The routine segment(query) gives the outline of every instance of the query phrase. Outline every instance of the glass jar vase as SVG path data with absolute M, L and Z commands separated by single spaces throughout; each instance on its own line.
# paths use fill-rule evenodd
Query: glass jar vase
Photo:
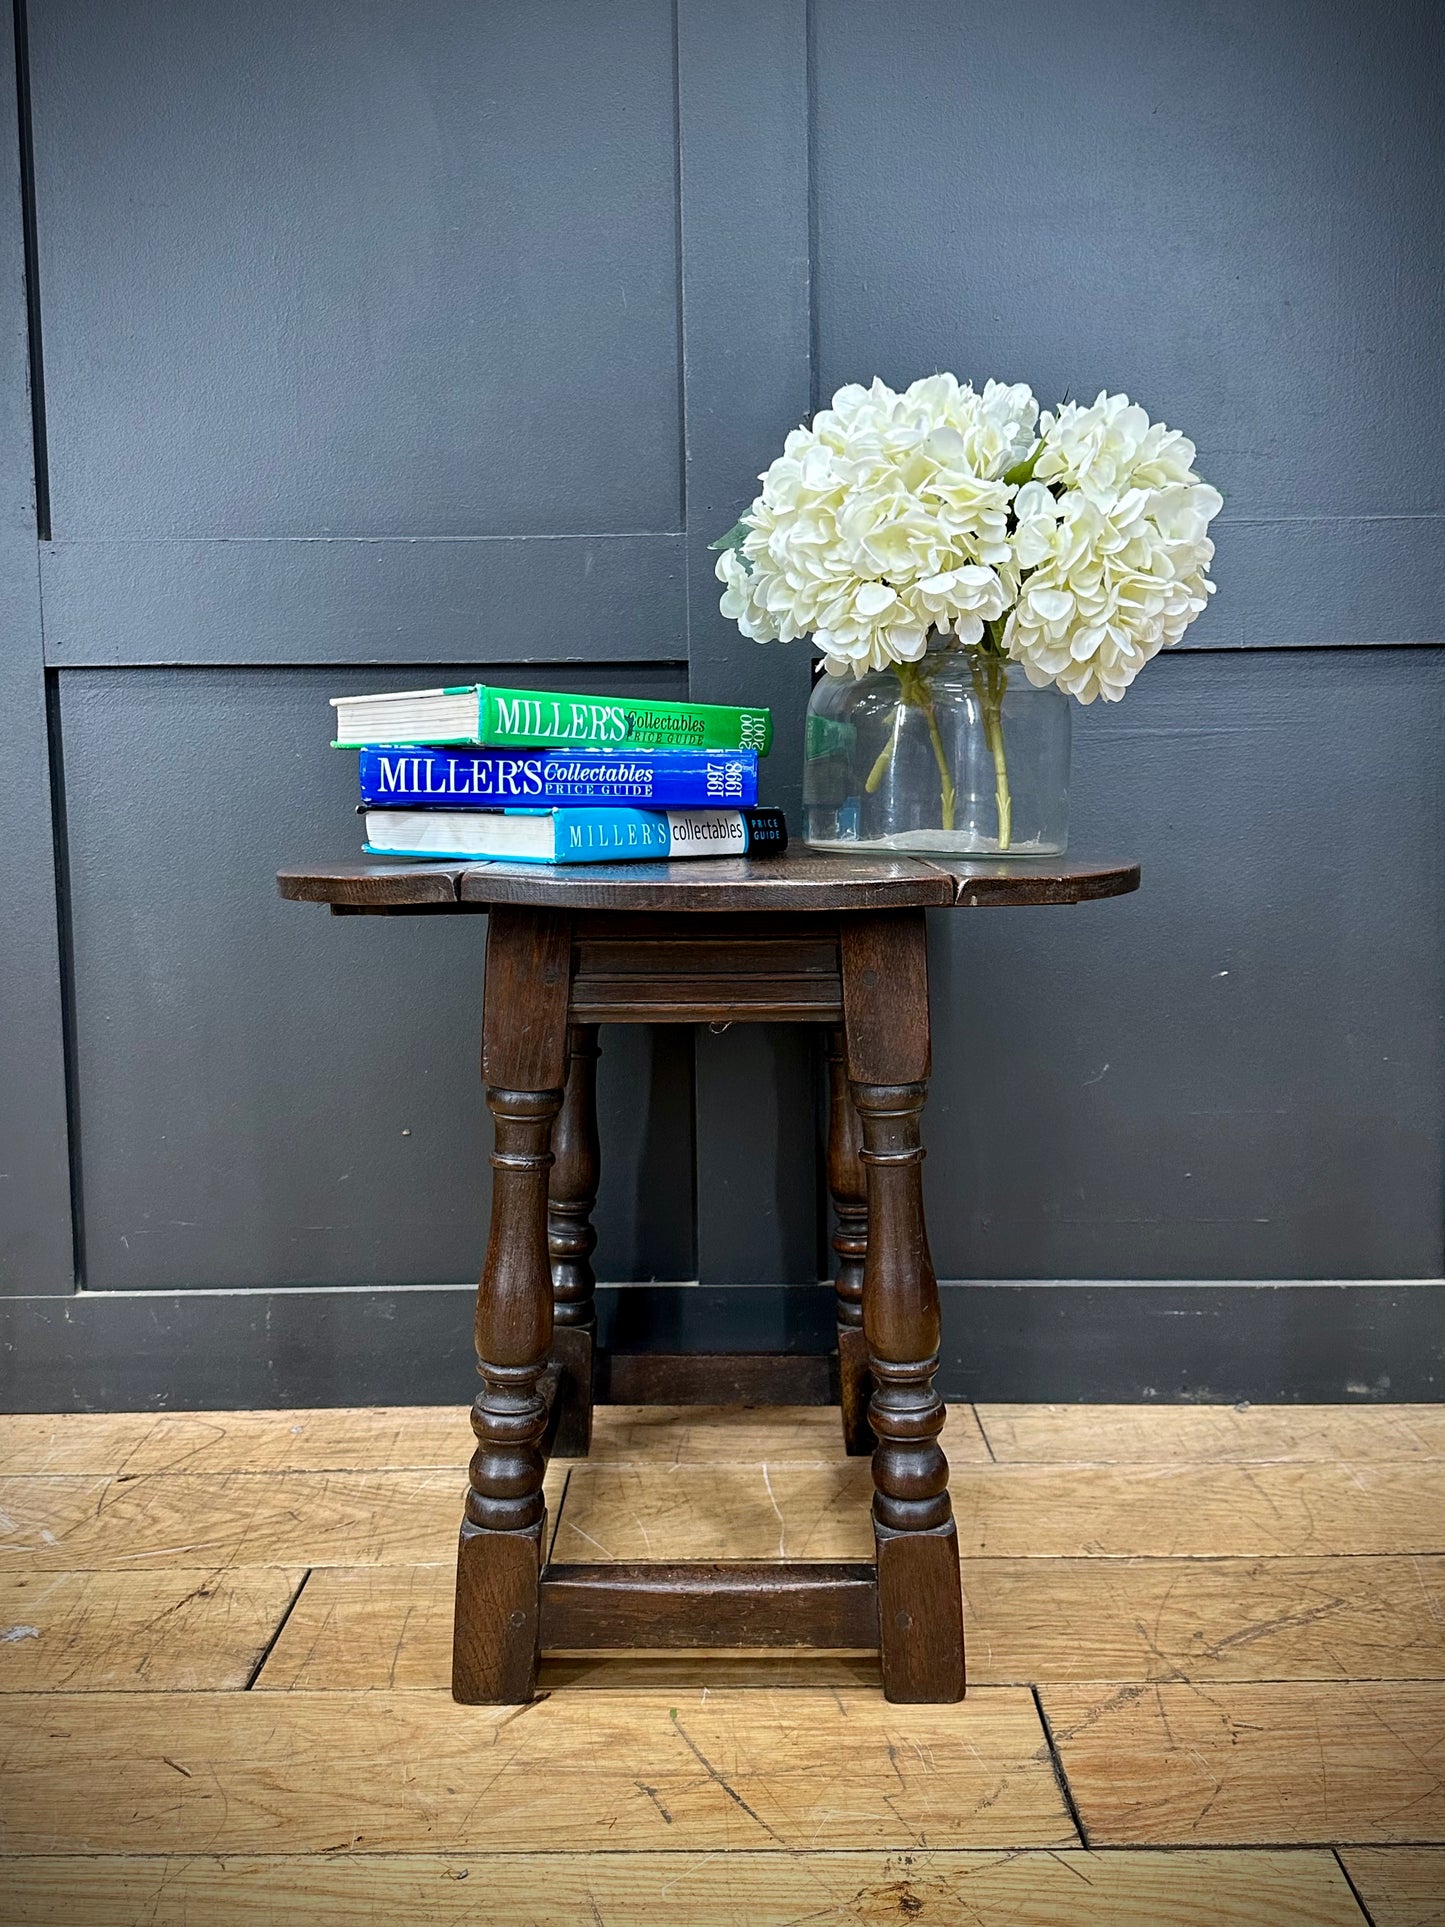
M 1034 688 L 1019 666 L 984 647 L 931 648 L 921 661 L 851 679 L 823 675 L 814 686 L 805 726 L 804 839 L 811 846 L 838 851 L 904 851 L 1025 857 L 1062 854 L 1066 849 L 1071 736 L 1071 700 L 1055 687 Z

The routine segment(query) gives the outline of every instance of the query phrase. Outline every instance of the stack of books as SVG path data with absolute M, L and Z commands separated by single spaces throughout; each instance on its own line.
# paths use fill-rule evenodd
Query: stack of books
M 787 847 L 783 812 L 757 806 L 758 762 L 771 746 L 770 710 L 525 691 L 478 685 L 334 699 L 336 747 L 359 749 L 361 802 L 368 854 L 416 858 L 563 863 L 769 854 Z

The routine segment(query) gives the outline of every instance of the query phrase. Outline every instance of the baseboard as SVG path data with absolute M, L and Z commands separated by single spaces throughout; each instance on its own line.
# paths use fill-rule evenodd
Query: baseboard
M 1413 1402 L 1445 1399 L 1445 1280 L 1251 1283 L 944 1283 L 940 1385 L 949 1398 L 1013 1402 Z M 105 1411 L 468 1402 L 472 1395 L 471 1288 L 451 1287 L 92 1294 L 0 1300 L 0 1411 Z M 601 1340 L 622 1350 L 825 1351 L 832 1343 L 832 1293 L 827 1287 L 638 1285 L 599 1289 Z

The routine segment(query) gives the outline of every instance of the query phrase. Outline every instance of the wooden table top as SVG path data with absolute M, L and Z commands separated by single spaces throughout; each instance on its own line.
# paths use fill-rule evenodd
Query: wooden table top
M 796 846 L 767 858 L 715 858 L 653 863 L 587 864 L 560 866 L 490 862 L 362 862 L 287 868 L 277 874 L 281 897 L 366 911 L 425 906 L 463 910 L 492 904 L 629 912 L 793 912 L 1068 904 L 1129 893 L 1140 886 L 1139 864 L 1056 858 L 1002 860 L 834 854 Z

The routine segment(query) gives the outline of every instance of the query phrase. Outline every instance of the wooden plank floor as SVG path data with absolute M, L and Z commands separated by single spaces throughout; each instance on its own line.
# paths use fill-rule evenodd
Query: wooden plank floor
M 469 1435 L 464 1413 L 434 1410 L 0 1419 L 0 1923 L 500 1922 L 536 1927 L 916 1921 L 1005 1927 L 1445 1927 L 1445 1408 L 989 1408 L 955 1408 L 946 1432 L 963 1553 L 972 1687 L 962 1707 L 888 1707 L 862 1654 L 551 1655 L 529 1709 L 456 1708 L 447 1693 L 453 1546 Z M 600 1414 L 593 1458 L 548 1473 L 557 1555 L 587 1559 L 867 1557 L 867 1465 L 842 1459 L 832 1412 L 617 1409 Z

